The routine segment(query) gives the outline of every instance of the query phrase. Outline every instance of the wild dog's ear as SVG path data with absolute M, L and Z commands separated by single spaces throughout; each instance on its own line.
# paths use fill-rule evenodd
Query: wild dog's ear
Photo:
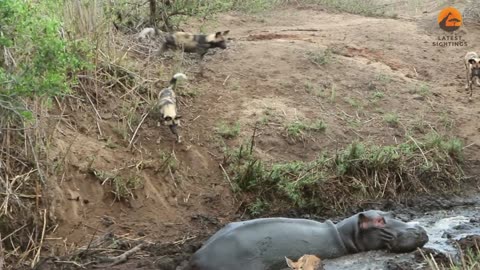
M 291 269 L 295 269 L 295 265 L 294 265 L 293 261 L 285 256 L 285 259 L 287 264 Z
M 223 32 L 223 36 L 225 36 L 229 34 L 230 30 L 227 30 Z
M 218 38 L 222 36 L 222 32 L 216 32 L 215 37 L 216 38 Z

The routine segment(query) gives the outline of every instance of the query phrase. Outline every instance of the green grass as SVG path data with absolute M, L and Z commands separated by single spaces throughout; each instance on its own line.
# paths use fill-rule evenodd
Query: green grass
M 399 124 L 399 116 L 397 114 L 393 113 L 387 113 L 389 114 L 385 114 L 383 118 L 384 122 L 386 122 L 389 126 L 394 127 L 398 126 Z
M 325 97 L 325 89 L 319 85 L 309 82 L 307 82 L 303 85 L 305 86 L 305 91 L 308 93 L 318 97 Z
M 328 48 L 324 50 L 307 51 L 304 56 L 310 61 L 315 64 L 321 66 L 331 63 L 333 59 L 333 54 L 331 49 Z
M 410 139 L 403 143 L 396 145 L 379 146 L 366 143 L 354 142 L 334 152 L 323 152 L 315 160 L 307 162 L 295 161 L 280 163 L 265 163 L 250 154 L 245 154 L 248 147 L 240 147 L 240 151 L 232 151 L 228 159 L 230 177 L 238 187 L 237 192 L 248 192 L 255 200 L 251 209 L 257 209 L 264 204 L 277 207 L 288 205 L 303 208 L 307 208 L 313 211 L 341 211 L 363 200 L 387 198 L 394 198 L 398 196 L 407 194 L 416 195 L 420 192 L 442 192 L 457 186 L 464 175 L 459 165 L 462 163 L 463 145 L 461 141 L 455 138 L 449 138 L 434 134 L 429 135 L 419 139 Z
M 257 121 L 257 123 L 263 126 L 267 125 L 270 121 L 272 116 L 273 116 L 273 109 L 267 107 L 267 108 L 263 110 L 262 114 Z
M 117 201 L 125 200 L 134 196 L 133 191 L 137 189 L 142 187 L 143 185 L 141 178 L 135 175 L 127 176 L 122 175 L 117 171 L 110 172 L 92 169 L 90 169 L 92 174 L 100 180 L 102 185 L 109 183 L 111 188 L 111 193 L 114 194 L 114 200 L 119 200 Z
M 354 98 L 345 98 L 345 101 L 351 106 L 356 109 L 361 109 L 363 106 L 361 102 L 361 101 L 358 100 Z
M 423 252 L 421 253 L 426 262 L 430 269 L 435 270 L 476 270 L 480 269 L 480 251 L 478 246 L 473 248 L 467 248 L 466 250 L 462 250 L 460 254 L 461 258 L 459 262 L 455 263 L 451 262 L 447 265 L 443 265 L 442 263 L 438 263 L 433 259 L 429 256 Z
M 248 206 L 248 211 L 253 217 L 258 216 L 268 211 L 269 207 L 269 203 L 259 198 L 257 198 L 256 201 Z
M 384 92 L 380 91 L 374 91 L 376 92 L 372 93 L 372 98 L 375 100 L 383 99 L 385 95 L 384 96 Z
M 239 122 L 237 122 L 233 124 L 228 124 L 225 122 L 221 122 L 217 125 L 216 129 L 216 133 L 222 137 L 226 139 L 229 139 L 237 137 L 240 133 L 241 127 Z
M 327 127 L 325 123 L 321 120 L 317 120 L 311 123 L 307 123 L 299 120 L 296 120 L 285 125 L 285 129 L 287 134 L 287 136 L 291 137 L 296 138 L 300 137 L 306 131 L 324 132 L 325 131 Z
M 419 83 L 421 84 L 416 84 L 413 86 L 411 88 L 409 92 L 412 94 L 417 94 L 423 97 L 426 97 L 431 95 L 430 87 L 428 84 L 424 83 Z
M 383 84 L 387 84 L 391 82 L 392 80 L 391 76 L 386 74 L 377 74 L 375 78 L 375 80 Z

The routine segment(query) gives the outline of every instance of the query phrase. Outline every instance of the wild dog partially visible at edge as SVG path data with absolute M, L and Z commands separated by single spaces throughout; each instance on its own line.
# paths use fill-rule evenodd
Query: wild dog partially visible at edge
M 466 70 L 467 82 L 465 89 L 469 90 L 469 97 L 470 101 L 472 99 L 473 91 L 473 80 L 475 80 L 477 86 L 480 86 L 480 59 L 477 53 L 475 52 L 467 52 L 464 58 Z
M 314 255 L 312 255 L 306 254 L 299 258 L 297 262 L 293 262 L 292 260 L 286 257 L 285 258 L 286 262 L 290 269 L 295 270 L 301 269 L 306 270 L 322 270 L 324 269 L 323 264 L 321 261 L 321 259 Z
M 186 75 L 182 73 L 176 73 L 170 81 L 169 87 L 162 89 L 159 94 L 158 100 L 158 104 L 160 111 L 160 115 L 161 119 L 160 123 L 169 127 L 171 131 L 176 137 L 177 142 L 181 142 L 181 137 L 178 132 L 177 127 L 180 123 L 181 116 L 177 114 L 177 104 L 176 95 L 174 91 L 174 86 L 175 88 L 178 78 L 187 79 Z
M 180 49 L 186 52 L 194 53 L 195 52 L 199 54 L 201 60 L 209 49 L 216 48 L 226 49 L 227 47 L 225 36 L 229 34 L 229 30 L 222 32 L 216 32 L 216 33 L 207 35 L 203 34 L 194 34 L 186 32 L 177 32 L 168 34 L 165 38 L 165 42 L 162 46 L 161 53 L 165 52 L 168 49 Z

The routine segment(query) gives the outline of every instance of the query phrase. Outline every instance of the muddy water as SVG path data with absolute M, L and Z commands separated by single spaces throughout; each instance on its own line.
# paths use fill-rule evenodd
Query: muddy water
M 455 261 L 457 258 L 457 249 L 454 240 L 458 240 L 469 235 L 480 235 L 480 203 L 476 203 L 475 205 L 456 207 L 446 210 L 429 211 L 424 213 L 419 214 L 410 222 L 419 224 L 425 227 L 429 236 L 429 242 L 424 246 L 445 254 L 449 254 Z M 326 270 L 355 270 L 406 269 L 425 269 L 426 264 L 416 263 L 413 253 L 405 254 L 396 254 L 380 251 L 352 255 L 330 260 L 324 260 Z M 480 197 L 474 201 L 480 202 Z M 409 266 L 406 268 L 400 268 L 406 265 Z

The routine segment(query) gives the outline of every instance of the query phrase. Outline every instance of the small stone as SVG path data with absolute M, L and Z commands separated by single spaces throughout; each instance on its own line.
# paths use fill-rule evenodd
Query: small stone
M 416 100 L 422 101 L 425 100 L 425 97 L 420 95 L 413 95 L 413 99 Z

